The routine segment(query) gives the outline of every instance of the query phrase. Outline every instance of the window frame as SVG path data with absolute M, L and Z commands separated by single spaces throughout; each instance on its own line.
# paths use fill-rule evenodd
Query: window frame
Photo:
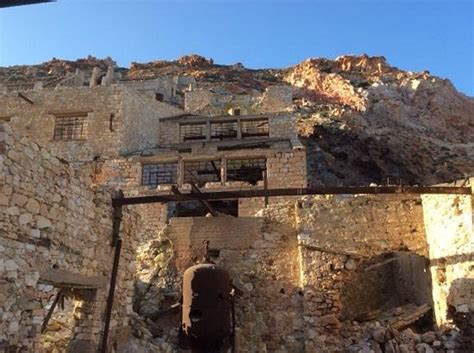
M 141 186 L 146 186 L 150 188 L 155 188 L 160 185 L 170 185 L 177 184 L 179 179 L 178 162 L 173 160 L 172 162 L 168 162 L 146 163 L 142 164 Z M 170 173 L 169 178 L 168 176 L 158 175 L 161 173 Z M 160 167 L 165 167 L 165 170 L 159 170 Z M 170 166 L 175 169 L 166 169 Z M 154 168 L 154 170 L 146 170 L 151 168 Z
M 87 140 L 88 136 L 88 113 L 70 113 L 72 114 L 56 115 L 55 118 L 52 141 L 83 141 Z
M 202 141 L 206 141 L 207 139 L 207 123 L 205 122 L 192 122 L 190 123 L 180 123 L 179 126 L 179 138 L 180 142 L 185 142 Z M 201 138 L 186 138 L 186 136 L 183 132 L 183 128 L 190 127 L 192 126 L 202 126 L 201 132 L 203 132 L 204 133 L 198 136 Z
M 216 141 L 233 140 L 238 139 L 239 135 L 239 124 L 238 120 L 230 120 L 212 121 L 211 119 L 210 124 L 210 137 L 211 141 Z M 219 136 L 217 135 L 213 135 L 213 126 L 218 126 L 220 125 L 222 131 L 226 131 L 226 129 L 222 127 L 225 124 L 233 124 L 235 128 L 233 131 L 235 131 L 235 135 L 223 135 Z M 227 130 L 232 131 L 232 128 Z
M 264 156 L 253 156 L 251 157 L 227 158 L 226 163 L 226 182 L 235 182 L 233 181 L 249 182 L 248 179 L 246 181 L 243 177 L 239 178 L 235 175 L 238 170 L 237 168 L 231 169 L 228 167 L 237 161 L 245 161 L 256 160 L 261 162 L 256 165 L 260 167 L 262 172 L 257 181 L 263 181 L 264 177 L 264 173 L 267 169 L 267 158 Z M 243 175 L 249 175 L 249 170 L 252 168 L 248 168 L 248 170 L 244 171 Z M 256 167 L 253 168 L 256 169 Z
M 256 138 L 261 137 L 268 137 L 270 136 L 269 125 L 269 119 L 267 118 L 257 118 L 253 119 L 241 119 L 241 122 L 240 127 L 242 139 Z M 266 124 L 266 131 L 265 131 L 261 133 L 257 132 L 252 133 L 246 132 L 244 128 L 246 123 L 252 124 L 253 123 L 257 123 L 259 122 L 265 122 Z M 258 127 L 256 129 L 258 132 Z
M 222 182 L 222 158 L 218 159 L 213 159 L 191 160 L 183 160 L 183 184 L 190 183 L 195 183 L 198 185 L 203 185 L 209 182 Z M 191 171 L 202 172 L 202 171 L 209 172 L 207 174 L 216 176 L 212 178 L 213 180 L 192 180 L 191 174 L 192 175 Z M 188 170 L 187 165 L 192 164 L 209 164 L 213 162 L 216 163 L 216 168 L 219 174 L 216 174 L 214 168 L 204 169 L 196 169 Z

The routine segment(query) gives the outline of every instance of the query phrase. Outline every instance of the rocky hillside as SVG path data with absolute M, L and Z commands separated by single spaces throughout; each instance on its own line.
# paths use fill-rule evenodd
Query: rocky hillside
M 343 56 L 334 60 L 320 59 L 309 59 L 295 66 L 283 69 L 249 70 L 239 63 L 234 65 L 216 65 L 212 60 L 195 55 L 188 55 L 173 61 L 155 61 L 147 63 L 132 63 L 129 68 L 119 68 L 111 58 L 102 60 L 91 57 L 74 61 L 54 60 L 38 65 L 0 68 L 0 85 L 26 87 L 36 81 L 43 81 L 45 86 L 51 86 L 80 69 L 89 77 L 93 67 L 98 67 L 105 71 L 108 66 L 114 66 L 123 79 L 144 79 L 166 74 L 193 75 L 201 87 L 219 87 L 236 94 L 262 90 L 271 85 L 285 84 L 294 86 L 294 109 L 298 116 L 298 125 L 301 137 L 308 149 L 308 161 L 312 185 L 358 185 L 394 183 L 426 185 L 474 176 L 474 99 L 457 91 L 449 81 L 433 76 L 428 72 L 415 73 L 403 71 L 389 65 L 383 57 L 353 56 Z

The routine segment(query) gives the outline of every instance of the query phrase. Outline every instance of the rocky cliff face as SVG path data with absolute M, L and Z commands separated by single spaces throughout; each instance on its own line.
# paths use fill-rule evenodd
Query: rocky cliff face
M 212 60 L 195 55 L 188 55 L 173 61 L 157 61 L 146 63 L 132 63 L 130 68 L 118 68 L 113 60 L 109 58 L 102 60 L 91 57 L 74 61 L 53 60 L 39 65 L 0 68 L 0 84 L 24 86 L 36 81 L 43 81 L 45 86 L 51 86 L 79 69 L 85 72 L 86 82 L 95 66 L 105 72 L 108 66 L 113 66 L 123 79 L 144 79 L 164 75 L 192 75 L 201 87 L 216 87 L 236 94 L 251 93 L 255 90 L 261 91 L 270 85 L 281 84 L 294 86 L 294 109 L 299 118 L 298 123 L 300 134 L 307 147 L 311 185 L 366 185 L 370 183 L 396 183 L 425 185 L 465 178 L 474 174 L 474 99 L 458 92 L 449 81 L 431 75 L 427 72 L 415 73 L 403 71 L 389 65 L 383 57 L 353 56 L 342 56 L 334 60 L 320 59 L 309 59 L 295 66 L 284 69 L 249 70 L 239 63 L 234 65 L 216 65 Z

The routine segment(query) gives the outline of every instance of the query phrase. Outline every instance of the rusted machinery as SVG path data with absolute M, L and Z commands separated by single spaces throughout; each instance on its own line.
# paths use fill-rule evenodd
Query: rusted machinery
M 181 344 L 195 353 L 215 353 L 226 352 L 233 345 L 234 329 L 234 312 L 231 281 L 228 272 L 221 267 L 209 262 L 207 256 L 207 262 L 190 267 L 184 272 L 183 279 L 182 322 L 180 329 Z

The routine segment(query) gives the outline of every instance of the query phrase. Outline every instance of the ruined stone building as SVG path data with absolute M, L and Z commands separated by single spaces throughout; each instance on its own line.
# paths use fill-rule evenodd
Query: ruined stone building
M 382 172 L 381 162 L 350 156 L 337 131 L 348 129 L 332 122 L 314 131 L 322 137 L 338 136 L 315 144 L 301 133 L 310 121 L 301 112 L 328 92 L 329 82 L 314 88 L 311 94 L 292 84 L 277 82 L 254 88 L 229 86 L 226 82 L 215 82 L 214 63 L 191 55 L 173 65 L 203 70 L 193 76 L 185 73 L 152 75 L 152 70 L 166 67 L 167 63 L 135 64 L 133 68 L 145 76 L 138 78 L 119 69 L 74 70 L 60 79 L 19 85 L 4 84 L 0 100 L 0 352 L 181 352 L 178 334 L 183 272 L 204 257 L 203 243 L 207 242 L 209 258 L 229 272 L 235 291 L 235 351 L 252 353 L 379 352 L 472 352 L 474 299 L 474 255 L 472 186 L 467 182 L 438 188 L 352 185 L 353 189 L 327 183 L 313 196 L 307 189 L 340 176 L 334 166 L 356 162 L 372 177 Z M 352 56 L 342 61 L 342 72 L 372 70 L 371 75 L 390 75 L 392 70 L 378 59 L 364 66 Z M 315 105 L 320 123 L 329 110 L 339 116 L 332 105 Z M 246 70 L 238 65 L 222 73 L 237 81 L 236 73 Z M 296 192 L 263 198 L 264 192 L 283 189 Z M 211 193 L 227 197 L 198 201 L 196 195 Z M 335 148 L 334 158 L 322 161 L 328 148 Z M 414 176 L 405 164 L 396 173 Z M 342 106 L 365 104 L 360 96 L 356 103 L 347 100 Z M 157 195 L 167 202 L 148 202 Z M 294 84 L 302 73 L 294 70 Z M 370 106 L 369 113 L 383 108 Z M 392 161 L 385 170 L 393 171 Z M 361 142 L 352 136 L 354 146 Z M 250 75 L 242 81 L 253 82 Z

